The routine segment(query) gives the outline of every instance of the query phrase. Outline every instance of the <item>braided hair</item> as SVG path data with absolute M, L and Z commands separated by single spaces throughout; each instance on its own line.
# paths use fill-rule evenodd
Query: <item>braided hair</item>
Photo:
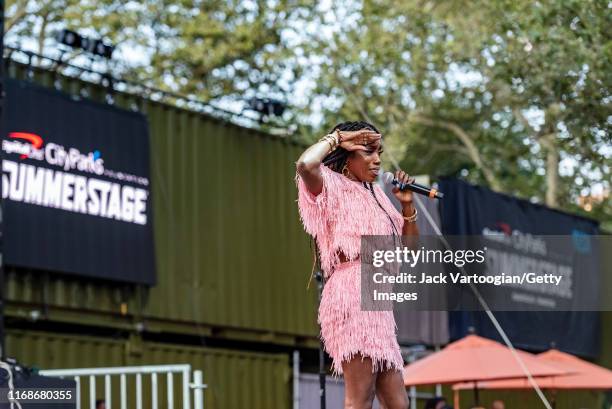
M 323 158 L 323 164 L 336 172 L 341 173 L 350 153 L 351 152 L 341 147 L 338 148 Z M 364 121 L 348 121 L 336 124 L 330 133 L 337 131 L 335 130 L 344 131 L 357 131 L 363 129 L 369 129 L 380 134 L 380 133 L 376 127 L 368 122 Z

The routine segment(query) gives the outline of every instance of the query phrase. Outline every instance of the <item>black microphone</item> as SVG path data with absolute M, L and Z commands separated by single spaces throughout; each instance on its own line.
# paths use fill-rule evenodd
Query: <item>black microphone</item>
M 444 194 L 436 189 L 425 186 L 415 183 L 411 183 L 403 184 L 398 181 L 391 172 L 385 172 L 382 179 L 385 184 L 392 184 L 395 186 L 399 187 L 401 191 L 408 190 L 426 196 L 430 198 L 442 199 L 444 196 Z

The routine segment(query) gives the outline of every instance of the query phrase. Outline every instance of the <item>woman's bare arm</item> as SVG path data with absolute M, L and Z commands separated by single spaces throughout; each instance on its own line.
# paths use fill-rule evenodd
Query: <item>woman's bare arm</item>
M 323 140 L 312 145 L 303 152 L 296 163 L 297 172 L 304 182 L 309 191 L 315 196 L 322 192 L 323 182 L 320 170 L 320 165 L 323 159 L 331 151 L 331 147 L 328 142 Z

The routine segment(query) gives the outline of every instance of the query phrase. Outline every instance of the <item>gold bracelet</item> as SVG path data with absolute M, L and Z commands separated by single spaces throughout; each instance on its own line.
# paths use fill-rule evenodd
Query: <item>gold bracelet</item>
M 329 144 L 331 149 L 331 144 L 327 137 L 327 135 L 326 135 L 322 137 L 317 141 L 320 142 L 325 142 Z
M 403 216 L 404 219 L 409 223 L 413 223 L 417 221 L 418 212 L 416 208 L 415 207 L 414 212 L 411 216 Z
M 334 136 L 330 134 L 326 136 L 326 138 L 330 145 L 330 149 L 332 152 L 336 149 L 337 145 L 337 142 Z
M 330 139 L 333 140 L 334 145 L 333 149 L 335 150 L 338 146 L 340 142 L 339 137 L 337 133 L 335 133 L 330 135 Z
M 338 145 L 342 143 L 343 139 L 342 140 L 342 135 L 340 134 L 340 130 L 336 129 L 336 131 L 334 132 L 336 136 L 336 139 L 338 143 Z
M 337 148 L 338 144 L 337 137 L 331 134 L 327 134 L 320 139 L 319 142 L 323 141 L 327 142 L 330 146 L 330 151 L 332 152 Z

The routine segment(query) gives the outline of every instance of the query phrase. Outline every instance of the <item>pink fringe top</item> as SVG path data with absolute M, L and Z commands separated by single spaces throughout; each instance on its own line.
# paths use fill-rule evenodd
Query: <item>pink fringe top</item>
M 321 164 L 320 168 L 323 179 L 323 190 L 319 195 L 315 196 L 309 191 L 301 178 L 296 174 L 296 182 L 298 190 L 298 206 L 300 215 L 305 231 L 315 238 L 319 247 L 322 268 L 327 279 L 340 262 L 339 255 L 341 251 L 350 260 L 359 259 L 362 235 L 390 235 L 394 233 L 391 221 L 395 224 L 395 234 L 402 235 L 403 218 L 379 186 L 375 183 L 373 188 L 379 203 L 385 209 L 386 213 L 381 209 L 370 190 L 365 188 L 363 183 L 353 181 Z

